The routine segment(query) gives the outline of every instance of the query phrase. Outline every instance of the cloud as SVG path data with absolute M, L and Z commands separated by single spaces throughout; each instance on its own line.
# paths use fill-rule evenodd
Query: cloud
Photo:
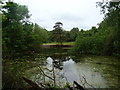
M 79 21 L 83 21 L 84 18 L 85 20 L 85 18 L 75 14 L 71 13 L 64 13 L 60 15 L 58 15 L 54 18 L 52 19 L 55 20 L 62 20 L 70 22 Z
M 49 30 L 52 30 L 55 22 L 59 21 L 63 23 L 64 24 L 63 28 L 66 30 L 70 30 L 74 27 L 77 27 L 88 30 L 89 29 L 93 26 L 97 25 L 97 23 L 101 22 L 103 19 L 103 15 L 100 15 L 100 11 L 99 8 L 96 8 L 96 1 L 99 1 L 97 0 L 29 0 L 15 0 L 15 2 L 19 2 L 20 4 L 27 5 L 30 12 L 32 14 L 31 19 L 34 22 L 38 23 L 40 26 L 45 28 Z

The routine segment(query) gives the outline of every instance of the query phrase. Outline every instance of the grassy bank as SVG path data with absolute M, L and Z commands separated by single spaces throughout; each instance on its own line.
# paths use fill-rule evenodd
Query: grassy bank
M 50 42 L 52 43 L 43 43 L 43 45 L 57 45 L 59 43 L 55 42 Z M 74 45 L 75 42 L 63 42 L 63 45 Z

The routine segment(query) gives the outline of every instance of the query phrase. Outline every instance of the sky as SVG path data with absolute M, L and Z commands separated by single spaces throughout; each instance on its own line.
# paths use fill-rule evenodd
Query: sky
M 70 30 L 74 27 L 79 27 L 77 28 L 87 30 L 91 29 L 92 26 L 97 26 L 97 24 L 101 22 L 103 19 L 104 15 L 100 14 L 100 8 L 96 8 L 96 2 L 100 1 L 98 0 L 14 0 L 14 2 L 16 2 L 22 5 L 26 5 L 28 8 L 30 14 L 32 14 L 30 21 L 36 23 L 42 27 L 48 30 L 53 30 L 53 26 L 54 26 L 56 22 L 62 22 L 63 24 L 63 29 L 66 30 Z

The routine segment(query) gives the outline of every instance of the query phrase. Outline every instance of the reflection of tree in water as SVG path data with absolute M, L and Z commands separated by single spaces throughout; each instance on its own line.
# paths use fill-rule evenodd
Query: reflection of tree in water
M 62 70 L 63 68 L 63 62 L 70 59 L 69 56 L 68 58 L 66 53 L 63 53 L 63 51 L 64 51 L 62 47 L 58 47 L 59 53 L 55 53 L 52 55 L 53 63 L 54 67 L 59 69 Z

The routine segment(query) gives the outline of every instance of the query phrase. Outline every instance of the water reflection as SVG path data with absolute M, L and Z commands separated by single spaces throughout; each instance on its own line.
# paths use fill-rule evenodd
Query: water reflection
M 54 55 L 50 55 L 44 56 L 46 58 L 43 62 L 39 61 L 35 61 L 43 64 L 40 64 L 40 65 L 43 69 L 46 74 L 52 77 L 53 77 L 53 74 L 44 68 L 47 68 L 51 70 L 53 69 L 53 65 L 54 67 L 56 77 L 57 85 L 63 85 L 68 81 L 72 84 L 74 80 L 78 82 L 81 86 L 85 81 L 83 77 L 85 77 L 86 81 L 93 86 L 97 88 L 108 88 L 106 87 L 113 88 L 117 88 L 119 87 L 119 83 L 118 79 L 120 75 L 120 73 L 118 73 L 118 69 L 117 65 L 119 65 L 118 61 L 119 60 L 113 57 L 97 56 L 84 56 L 76 57 L 75 55 L 71 56 L 67 54 L 63 53 L 62 52 L 60 56 L 60 53 L 54 53 Z M 44 82 L 44 76 L 43 78 L 41 73 L 37 65 L 36 67 L 31 68 L 25 71 L 26 76 L 32 80 L 36 82 Z M 53 82 L 52 80 L 50 81 L 49 78 L 45 78 L 45 81 L 51 83 L 49 82 Z M 52 63 L 55 61 L 58 61 L 59 64 Z M 102 64 L 97 64 L 100 62 L 102 62 Z M 88 85 L 86 85 L 86 87 L 91 87 Z M 81 61 L 76 63 L 76 58 L 78 62 L 79 61 Z M 84 82 L 81 82 L 82 81 Z
M 91 85 L 95 87 L 96 88 L 106 88 L 107 86 L 105 81 L 103 77 L 102 77 L 100 72 L 96 72 L 94 69 L 94 65 L 93 67 L 92 64 L 84 62 L 85 63 L 78 63 L 74 62 L 72 58 L 70 57 L 66 57 L 62 58 L 64 57 L 57 58 L 59 57 L 55 58 L 54 56 L 54 60 L 52 57 L 48 57 L 47 60 L 47 65 L 45 65 L 49 68 L 51 68 L 53 64 L 53 66 L 54 66 L 56 70 L 56 74 L 63 75 L 63 78 L 65 78 L 60 80 L 63 82 L 69 81 L 67 82 L 73 83 L 73 81 L 76 81 L 80 83 L 81 84 L 85 83 L 85 80 L 87 81 L 90 85 L 86 85 L 88 84 L 85 84 L 85 87 L 91 88 L 91 87 L 90 84 Z M 61 78 L 57 78 L 55 79 L 59 79 Z M 85 79 L 84 81 L 84 77 Z

